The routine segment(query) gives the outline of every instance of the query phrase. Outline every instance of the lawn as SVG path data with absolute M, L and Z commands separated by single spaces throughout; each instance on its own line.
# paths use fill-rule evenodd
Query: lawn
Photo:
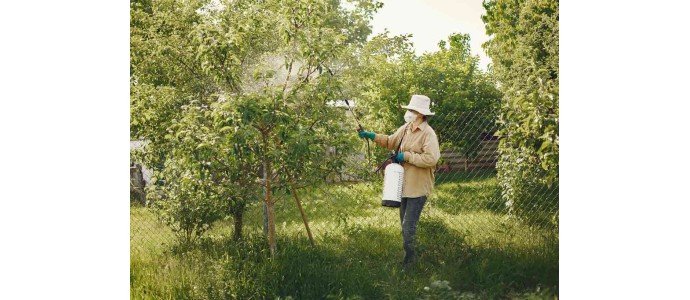
M 298 210 L 292 198 L 282 194 L 276 206 L 278 243 L 278 254 L 271 260 L 263 234 L 260 202 L 252 203 L 246 213 L 244 239 L 238 243 L 232 240 L 232 220 L 220 222 L 194 247 L 183 250 L 176 246 L 174 235 L 156 220 L 155 215 L 148 208 L 132 206 L 131 211 L 131 263 L 130 279 L 132 299 L 418 299 L 476 299 L 521 298 L 553 299 L 558 291 L 558 233 L 553 229 L 528 226 L 505 215 L 494 172 L 439 174 L 434 194 L 426 205 L 418 227 L 419 261 L 412 270 L 401 272 L 402 245 L 398 209 L 380 207 L 380 186 L 379 182 L 337 184 L 299 191 L 317 246 L 310 245 Z

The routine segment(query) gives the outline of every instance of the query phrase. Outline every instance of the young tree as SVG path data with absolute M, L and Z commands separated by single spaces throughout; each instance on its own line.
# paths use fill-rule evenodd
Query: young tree
M 257 151 L 264 175 L 265 198 L 268 220 L 268 235 L 271 254 L 276 253 L 274 198 L 275 190 L 283 188 L 290 189 L 295 187 L 295 181 L 316 177 L 329 169 L 328 165 L 337 166 L 341 157 L 332 157 L 333 161 L 318 159 L 325 154 L 325 147 L 335 142 L 344 135 L 340 123 L 343 117 L 341 112 L 327 104 L 336 97 L 332 79 L 321 76 L 329 66 L 336 63 L 348 45 L 362 44 L 368 34 L 367 25 L 373 11 L 377 7 L 372 1 L 358 1 L 354 9 L 348 10 L 341 7 L 339 1 L 267 1 L 261 5 L 265 14 L 253 15 L 263 19 L 274 31 L 270 38 L 271 44 L 262 55 L 269 63 L 257 63 L 247 67 L 254 70 L 252 89 L 235 93 L 228 97 L 228 102 L 223 106 L 227 111 L 236 110 L 243 123 L 252 128 L 252 132 L 259 142 Z M 280 58 L 285 64 L 271 63 Z M 286 72 L 281 72 L 284 67 Z

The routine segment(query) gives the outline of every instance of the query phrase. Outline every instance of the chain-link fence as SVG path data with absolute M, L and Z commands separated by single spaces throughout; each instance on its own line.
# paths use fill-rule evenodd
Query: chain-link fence
M 501 251 L 523 251 L 529 255 L 558 255 L 558 184 L 544 184 L 537 178 L 521 178 L 524 174 L 510 173 L 500 169 L 502 163 L 524 163 L 512 161 L 510 157 L 502 157 L 501 141 L 496 135 L 496 112 L 468 111 L 461 113 L 439 113 L 429 119 L 429 124 L 436 131 L 442 155 L 435 169 L 435 188 L 423 211 L 419 226 L 421 248 L 432 248 L 440 241 L 428 239 L 444 235 L 473 247 L 494 248 Z M 275 191 L 277 235 L 282 238 L 308 239 L 303 217 L 307 219 L 311 233 L 316 243 L 332 243 L 344 235 L 352 237 L 372 231 L 398 240 L 400 233 L 400 226 L 396 209 L 381 207 L 382 176 L 371 174 L 376 165 L 368 165 L 366 147 L 363 142 L 361 152 L 349 153 L 348 163 L 340 167 L 341 172 L 325 174 L 322 183 L 298 184 L 296 190 Z M 155 170 L 133 161 L 130 167 L 131 181 L 130 191 L 131 215 L 131 252 L 138 255 L 158 252 L 175 243 L 175 233 L 159 219 L 156 211 L 151 204 L 150 189 Z M 260 237 L 265 231 L 261 185 L 256 185 L 258 197 L 248 199 L 242 223 L 244 234 Z M 212 236 L 232 236 L 237 224 L 231 215 L 219 222 L 207 233 Z M 515 187 L 522 181 L 526 183 L 516 199 L 511 197 L 517 193 L 506 193 L 504 186 Z M 385 153 L 372 142 L 371 146 L 376 161 L 385 158 Z M 337 145 L 328 149 L 328 153 L 313 160 L 327 160 L 329 156 L 339 153 Z M 145 141 L 131 141 L 132 150 L 145 146 Z
M 468 111 L 461 113 L 440 113 L 430 120 L 430 124 L 436 131 L 441 149 L 441 158 L 436 169 L 435 189 L 428 208 L 431 215 L 453 215 L 453 226 L 458 232 L 462 232 L 473 244 L 492 247 L 500 251 L 512 251 L 527 250 L 528 255 L 557 257 L 558 245 L 558 183 L 545 184 L 539 172 L 514 172 L 514 165 L 532 170 L 539 167 L 536 156 L 529 160 L 507 156 L 514 149 L 506 149 L 497 133 L 499 129 L 497 122 L 498 114 L 494 111 Z M 521 193 L 505 193 L 507 189 L 519 189 Z

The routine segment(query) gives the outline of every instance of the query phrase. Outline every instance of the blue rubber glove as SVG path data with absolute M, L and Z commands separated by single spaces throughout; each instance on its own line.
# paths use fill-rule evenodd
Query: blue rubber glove
M 375 133 L 371 132 L 363 131 L 359 131 L 358 134 L 360 138 L 367 138 L 371 140 L 373 140 L 375 137 Z
M 396 159 L 397 163 L 404 162 L 404 154 L 405 153 L 401 152 L 397 154 Z

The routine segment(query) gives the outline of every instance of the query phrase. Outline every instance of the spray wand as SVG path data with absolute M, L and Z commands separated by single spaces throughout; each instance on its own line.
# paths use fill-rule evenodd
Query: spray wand
M 382 206 L 393 207 L 400 207 L 401 203 L 404 168 L 398 164 L 387 166 L 392 162 L 397 162 L 396 157 L 400 150 L 405 134 L 404 132 L 402 137 L 395 153 L 388 159 L 383 162 L 374 173 L 376 173 L 386 166 L 384 173 L 384 185 L 382 201 Z M 336 85 L 343 99 L 358 125 L 357 133 L 364 132 L 364 129 L 347 99 L 345 98 L 339 85 Z M 371 153 L 369 140 L 366 138 L 368 155 L 368 162 L 371 166 Z M 332 78 L 334 75 L 330 68 L 326 67 Z M 407 126 L 404 131 L 407 132 Z
M 357 133 L 358 132 L 363 132 L 364 130 L 363 126 L 361 124 L 355 114 L 354 111 L 350 105 L 348 100 L 347 99 L 343 97 L 345 102 L 356 121 L 358 125 Z M 367 144 L 368 160 L 370 166 L 371 164 L 371 157 L 370 144 L 368 139 L 365 139 Z M 342 91 L 341 94 L 342 96 Z
M 345 102 L 349 110 L 355 119 L 357 123 L 358 127 L 357 132 L 362 132 L 365 130 L 364 129 L 357 117 L 354 111 L 350 105 L 349 101 L 345 98 L 343 93 L 339 85 L 337 86 L 336 86 L 341 96 Z M 365 139 L 367 144 L 368 160 L 370 166 L 371 164 L 371 157 L 370 144 L 368 139 Z M 327 66 L 327 69 L 331 77 L 335 77 L 332 71 Z

